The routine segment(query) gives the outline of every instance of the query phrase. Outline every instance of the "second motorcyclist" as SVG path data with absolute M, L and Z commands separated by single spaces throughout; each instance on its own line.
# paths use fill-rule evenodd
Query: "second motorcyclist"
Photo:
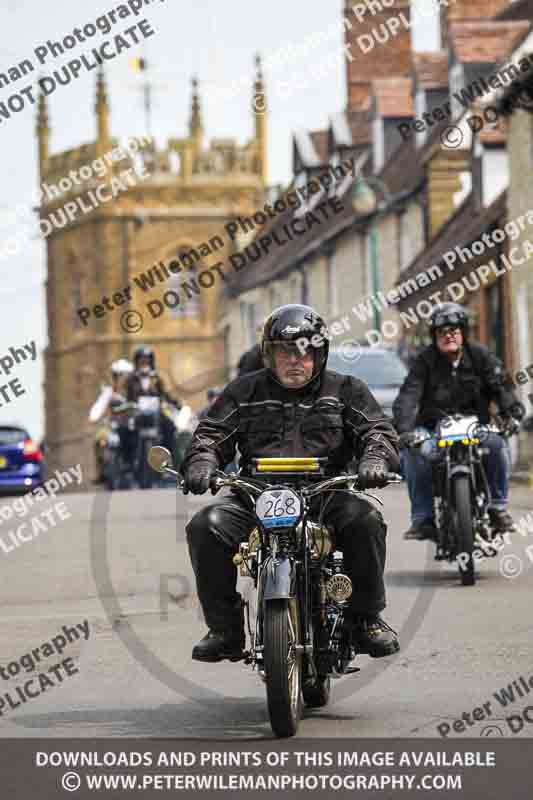
M 407 539 L 435 539 L 436 533 L 433 518 L 433 497 L 431 460 L 439 457 L 435 437 L 424 443 L 422 453 L 409 449 L 417 433 L 433 433 L 438 421 L 450 414 L 477 415 L 481 423 L 489 423 L 489 406 L 492 401 L 498 406 L 501 418 L 510 433 L 515 431 L 524 414 L 524 407 L 518 400 L 499 360 L 482 345 L 468 340 L 468 312 L 459 304 L 448 302 L 435 306 L 429 319 L 429 328 L 433 343 L 421 351 L 414 361 L 393 406 L 395 427 L 400 436 L 400 444 L 407 448 L 402 450 L 402 464 L 406 476 L 411 506 L 411 526 L 403 537 Z M 513 519 L 507 510 L 508 496 L 509 460 L 508 446 L 501 436 L 491 433 L 483 440 L 483 446 L 488 450 L 487 477 L 491 494 L 489 513 L 494 531 L 502 532 L 513 529 Z
M 134 370 L 127 380 L 127 401 L 137 402 L 140 396 L 153 396 L 165 401 L 169 404 L 172 410 L 181 408 L 181 403 L 169 393 L 163 380 L 156 370 L 155 354 L 152 348 L 141 344 L 133 353 Z M 160 415 L 162 443 L 174 456 L 176 449 L 176 427 L 170 413 L 164 413 Z

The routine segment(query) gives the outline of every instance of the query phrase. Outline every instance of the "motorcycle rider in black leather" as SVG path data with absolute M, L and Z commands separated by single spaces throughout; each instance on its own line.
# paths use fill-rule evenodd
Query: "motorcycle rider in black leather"
M 362 488 L 385 486 L 385 472 L 399 470 L 397 434 L 363 381 L 325 369 L 329 349 L 327 326 L 311 307 L 300 305 L 287 305 L 274 310 L 265 322 L 262 343 L 265 368 L 230 382 L 197 427 L 181 468 L 186 490 L 198 495 L 207 492 L 213 473 L 234 458 L 236 444 L 241 454 L 241 476 L 250 476 L 253 457 L 328 457 L 327 475 L 340 475 L 354 456 L 359 459 L 358 472 Z M 235 492 L 198 511 L 186 527 L 187 539 L 199 597 L 209 632 L 193 649 L 192 659 L 207 661 L 241 658 L 245 641 L 242 602 L 236 590 L 237 572 L 232 560 L 240 541 L 246 540 L 256 523 L 253 512 Z M 332 529 L 335 543 L 343 552 L 345 569 L 354 587 L 347 616 L 355 648 L 376 658 L 399 651 L 398 637 L 379 615 L 385 607 L 384 571 L 386 548 L 386 526 L 381 515 L 366 499 L 334 491 L 324 513 L 324 522 Z
M 393 405 L 394 420 L 402 449 L 402 466 L 406 476 L 411 504 L 412 525 L 404 535 L 404 539 L 436 539 L 436 532 L 432 516 L 433 510 L 432 470 L 430 461 L 439 457 L 434 439 L 425 457 L 420 452 L 408 450 L 415 437 L 415 428 L 428 433 L 434 433 L 438 421 L 450 414 L 476 415 L 482 423 L 490 422 L 489 407 L 491 402 L 495 402 L 508 433 L 516 432 L 526 411 L 515 394 L 500 361 L 481 344 L 470 341 L 468 335 L 468 313 L 461 305 L 450 302 L 438 304 L 433 310 L 428 321 L 433 343 L 421 351 L 414 361 Z M 491 494 L 490 516 L 492 527 L 499 532 L 513 529 L 513 519 L 507 510 L 509 459 L 506 444 L 498 434 L 489 433 L 482 444 L 488 451 L 487 476 Z

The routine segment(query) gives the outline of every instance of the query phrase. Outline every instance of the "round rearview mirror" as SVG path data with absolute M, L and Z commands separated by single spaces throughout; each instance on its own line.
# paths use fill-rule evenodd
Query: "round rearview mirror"
M 165 467 L 172 466 L 172 457 L 170 451 L 161 446 L 154 446 L 149 449 L 147 460 L 151 468 L 160 473 L 164 472 Z

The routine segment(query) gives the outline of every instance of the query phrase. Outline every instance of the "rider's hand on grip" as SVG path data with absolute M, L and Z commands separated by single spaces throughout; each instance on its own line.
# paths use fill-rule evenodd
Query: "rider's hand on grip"
M 388 465 L 383 459 L 375 458 L 366 458 L 361 461 L 358 469 L 359 485 L 362 489 L 369 488 L 378 488 L 387 485 L 388 479 Z
M 211 479 L 217 468 L 212 462 L 200 461 L 189 464 L 185 472 L 183 487 L 184 494 L 190 492 L 195 495 L 205 493 L 209 488 Z
M 516 434 L 520 431 L 520 422 L 516 419 L 512 417 L 505 417 L 502 419 L 503 425 L 502 434 L 506 437 L 510 437 Z

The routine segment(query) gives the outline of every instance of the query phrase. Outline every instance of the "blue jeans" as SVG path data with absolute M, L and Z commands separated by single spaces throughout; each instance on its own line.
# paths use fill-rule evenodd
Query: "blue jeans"
M 420 448 L 401 450 L 401 463 L 402 473 L 407 482 L 411 508 L 411 520 L 413 525 L 417 525 L 427 520 L 433 520 L 432 462 L 437 461 L 443 456 L 438 448 L 436 436 L 432 438 L 423 443 Z M 507 442 L 499 435 L 490 433 L 483 443 L 483 447 L 489 450 L 486 461 L 487 478 L 491 495 L 489 503 L 490 508 L 496 510 L 506 510 L 508 498 L 508 483 L 510 471 L 510 456 Z M 418 427 L 415 432 L 430 433 L 426 428 Z

